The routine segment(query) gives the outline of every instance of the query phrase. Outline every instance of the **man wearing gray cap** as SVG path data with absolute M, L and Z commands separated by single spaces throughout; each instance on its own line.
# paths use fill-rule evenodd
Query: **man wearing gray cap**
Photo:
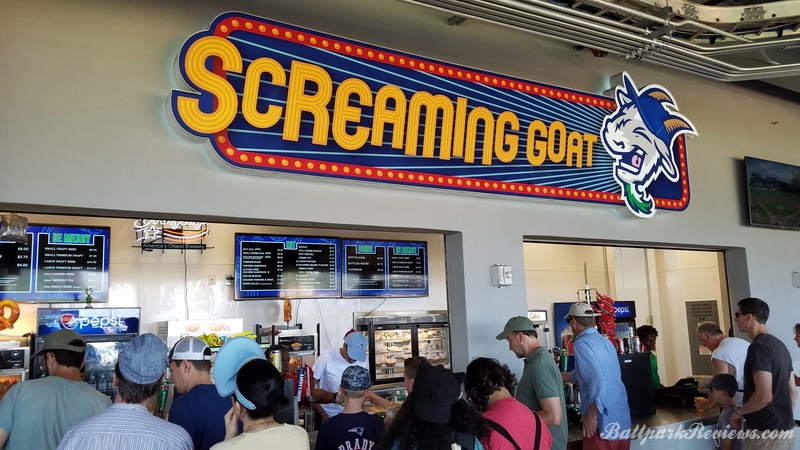
M 117 449 L 179 450 L 193 450 L 193 443 L 187 432 L 181 427 L 154 416 L 149 409 L 155 409 L 155 399 L 168 364 L 166 345 L 152 333 L 146 333 L 129 342 L 119 353 L 119 357 L 115 370 L 114 385 L 117 390 L 118 400 L 108 410 L 73 427 L 67 432 L 58 448 L 66 450 Z
M 540 344 L 533 324 L 527 317 L 517 316 L 508 320 L 502 332 L 496 336 L 497 340 L 507 340 L 510 350 L 519 358 L 524 358 L 524 370 L 516 389 L 514 397 L 540 416 L 548 427 L 552 437 L 552 450 L 566 450 L 568 432 L 566 416 L 566 405 L 563 384 L 558 368 L 550 354 Z
M 18 383 L 7 392 L 0 403 L 0 448 L 4 445 L 6 450 L 52 449 L 56 447 L 67 429 L 81 421 L 104 411 L 112 404 L 108 397 L 81 380 L 80 369 L 83 364 L 86 348 L 85 342 L 79 333 L 69 329 L 60 329 L 47 336 L 41 348 L 35 355 L 42 357 L 46 377 Z

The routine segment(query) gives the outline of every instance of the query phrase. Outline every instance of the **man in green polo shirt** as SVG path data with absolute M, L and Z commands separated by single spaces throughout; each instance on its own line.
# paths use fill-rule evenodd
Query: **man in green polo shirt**
M 566 405 L 562 378 L 552 356 L 538 343 L 538 336 L 533 324 L 527 317 L 519 316 L 509 319 L 503 330 L 496 338 L 500 340 L 508 340 L 509 348 L 518 358 L 524 358 L 524 370 L 515 392 L 514 397 L 540 416 L 547 425 L 552 436 L 552 450 L 565 450 L 567 441 L 567 428 Z

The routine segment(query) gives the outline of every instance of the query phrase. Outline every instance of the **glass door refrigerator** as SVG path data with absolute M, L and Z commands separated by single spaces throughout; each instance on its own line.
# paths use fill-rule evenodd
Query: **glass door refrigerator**
M 68 308 L 64 309 L 40 308 L 37 311 L 37 334 L 35 342 L 35 351 L 40 350 L 47 335 L 61 329 L 72 329 L 82 335 L 87 344 L 87 350 L 85 358 L 85 381 L 113 399 L 116 393 L 113 385 L 114 371 L 119 351 L 129 341 L 139 335 L 140 308 Z M 37 378 L 45 376 L 41 357 L 34 357 L 32 377 Z
M 356 330 L 366 335 L 369 342 L 367 359 L 374 385 L 403 382 L 404 359 L 416 356 L 426 357 L 431 364 L 450 367 L 450 349 L 448 316 L 446 311 L 438 311 L 423 313 L 385 313 L 379 316 L 355 317 Z

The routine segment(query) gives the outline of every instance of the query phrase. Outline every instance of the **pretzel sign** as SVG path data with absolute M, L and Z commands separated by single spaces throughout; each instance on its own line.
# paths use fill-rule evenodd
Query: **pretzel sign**
M 18 304 L 14 301 L 9 299 L 5 299 L 0 302 L 0 331 L 6 329 L 12 329 L 14 324 L 17 320 L 19 318 L 20 312 Z M 10 308 L 10 315 L 6 318 L 6 308 Z

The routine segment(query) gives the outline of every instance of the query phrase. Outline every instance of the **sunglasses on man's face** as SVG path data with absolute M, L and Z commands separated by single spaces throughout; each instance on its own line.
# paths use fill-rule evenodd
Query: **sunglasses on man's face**
M 736 318 L 738 318 L 745 315 L 749 314 L 753 314 L 752 313 L 746 312 L 735 312 L 734 314 Z

